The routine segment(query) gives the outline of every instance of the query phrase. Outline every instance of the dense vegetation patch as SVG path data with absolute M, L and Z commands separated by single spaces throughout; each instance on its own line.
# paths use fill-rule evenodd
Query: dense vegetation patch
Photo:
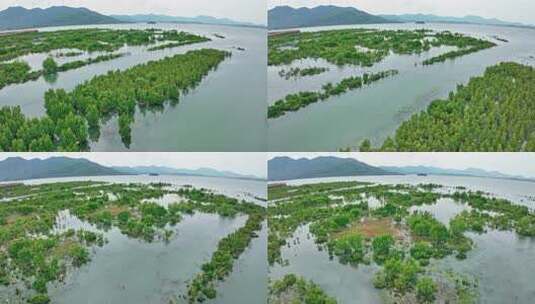
M 433 184 L 421 185 L 382 185 L 364 184 L 357 186 L 348 182 L 334 182 L 296 186 L 277 184 L 268 186 L 269 205 L 268 210 L 269 233 L 268 238 L 268 261 L 270 265 L 277 263 L 284 265 L 288 263 L 281 254 L 281 247 L 293 245 L 288 241 L 299 227 L 307 227 L 319 250 L 327 250 L 331 259 L 335 259 L 340 263 L 355 266 L 373 262 L 381 267 L 373 281 L 375 288 L 386 289 L 395 299 L 413 299 L 420 303 L 432 303 L 437 295 L 438 286 L 451 289 L 454 293 L 448 293 L 454 302 L 464 298 L 473 299 L 472 285 L 458 284 L 458 280 L 449 280 L 428 266 L 431 259 L 442 259 L 451 255 L 463 260 L 474 246 L 472 240 L 464 234 L 468 231 L 482 233 L 488 229 L 507 230 L 528 237 L 535 237 L 535 214 L 528 207 L 515 204 L 507 200 L 493 197 L 486 193 L 470 191 L 458 186 L 454 191 L 437 191 L 443 186 Z M 449 225 L 444 225 L 427 212 L 411 211 L 413 207 L 437 204 L 445 198 L 470 207 L 450 220 Z M 374 231 L 363 231 L 366 223 L 374 223 Z M 378 202 L 374 208 L 369 206 L 370 199 Z
M 345 29 L 314 32 L 301 32 L 270 36 L 268 40 L 269 52 L 268 65 L 277 65 L 290 64 L 295 60 L 309 58 L 317 59 L 322 58 L 333 64 L 340 65 L 345 65 L 349 64 L 370 67 L 384 59 L 392 52 L 396 54 L 419 54 L 429 50 L 433 47 L 448 46 L 458 47 L 459 51 L 450 53 L 443 58 L 452 58 L 483 49 L 495 46 L 492 42 L 445 31 L 436 33 L 429 30 L 385 30 L 363 29 Z M 441 57 L 425 62 L 429 64 L 444 61 Z
M 167 42 L 163 44 L 156 46 L 148 48 L 148 51 L 153 51 L 165 49 L 169 48 L 173 48 L 186 45 L 204 42 L 210 41 L 210 39 L 206 37 L 196 35 L 184 32 L 180 32 L 167 40 L 171 40 L 173 42 Z
M 4 87 L 9 84 L 22 83 L 39 78 L 43 74 L 40 72 L 31 72 L 31 68 L 26 62 L 20 61 L 11 62 L 5 63 L 0 62 L 0 89 Z
M 459 85 L 456 93 L 451 92 L 447 100 L 437 100 L 432 102 L 425 111 L 414 115 L 397 129 L 393 138 L 387 138 L 378 150 L 387 151 L 535 151 L 535 85 L 535 68 L 515 63 L 502 63 L 495 66 L 487 68 L 483 76 L 472 78 L 467 85 Z M 361 146 L 362 151 L 372 150 L 367 140 Z
M 340 95 L 352 90 L 358 89 L 384 78 L 390 77 L 398 74 L 398 70 L 390 70 L 371 74 L 364 73 L 363 76 L 355 76 L 343 79 L 342 81 L 335 85 L 328 83 L 323 86 L 321 91 L 317 92 L 301 92 L 294 94 L 287 95 L 284 99 L 276 101 L 274 104 L 269 106 L 268 111 L 268 118 L 276 118 L 282 116 L 288 112 L 292 111 L 296 111 L 313 103 L 325 100 L 331 97 Z
M 293 274 L 289 274 L 278 280 L 271 283 L 269 287 L 269 295 L 268 304 L 284 304 L 288 303 L 297 304 L 308 304 L 312 303 L 323 304 L 335 304 L 337 303 L 336 299 L 326 294 L 318 285 L 311 281 L 306 280 Z
M 28 119 L 21 112 L 19 107 L 3 107 L 0 111 L 0 151 L 79 151 L 88 149 L 89 138 L 96 140 L 99 136 L 100 121 L 114 115 L 118 115 L 119 131 L 124 144 L 128 147 L 131 141 L 131 131 L 130 126 L 133 121 L 136 107 L 145 108 L 163 107 L 166 102 L 178 103 L 181 94 L 197 86 L 208 73 L 219 65 L 231 53 L 212 49 L 202 49 L 173 56 L 139 65 L 123 71 L 111 71 L 104 75 L 99 75 L 77 86 L 73 91 L 68 93 L 61 89 L 48 91 L 45 95 L 46 116 L 38 119 Z

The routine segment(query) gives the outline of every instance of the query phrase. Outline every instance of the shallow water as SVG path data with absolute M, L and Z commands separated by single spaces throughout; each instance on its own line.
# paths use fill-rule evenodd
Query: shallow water
M 52 300 L 57 303 L 167 303 L 176 296 L 187 292 L 187 281 L 194 277 L 200 270 L 200 266 L 209 260 L 220 239 L 244 225 L 247 216 L 242 216 L 235 219 L 223 219 L 216 215 L 202 214 L 197 214 L 193 216 L 187 216 L 178 224 L 174 227 L 175 235 L 169 243 L 157 242 L 149 243 L 129 238 L 115 228 L 104 235 L 110 241 L 103 248 L 97 249 L 95 254 L 90 263 L 74 273 L 67 281 L 66 285 L 62 285 L 49 291 Z
M 449 226 L 450 220 L 463 211 L 470 211 L 472 208 L 469 206 L 453 200 L 448 198 L 444 198 L 437 200 L 437 203 L 430 205 L 414 206 L 409 209 L 411 213 L 415 211 L 423 212 L 427 212 L 433 215 L 438 221 L 447 226 Z
M 232 56 L 221 63 L 216 71 L 211 72 L 196 89 L 181 97 L 179 105 L 172 107 L 168 104 L 162 112 L 150 112 L 143 114 L 137 111 L 132 129 L 132 143 L 130 151 L 264 151 L 266 147 L 266 63 L 267 53 L 266 30 L 262 29 L 224 26 L 185 24 L 125 24 L 121 25 L 87 26 L 92 28 L 99 27 L 123 29 L 131 28 L 142 29 L 147 28 L 176 29 L 210 37 L 213 41 L 157 51 L 147 52 L 147 47 L 124 47 L 117 52 L 125 52 L 130 55 L 108 61 L 94 64 L 58 74 L 57 78 L 53 83 L 48 82 L 42 77 L 35 81 L 6 87 L 0 90 L 0 106 L 8 106 L 20 105 L 24 113 L 32 118 L 44 115 L 44 94 L 47 90 L 60 88 L 71 90 L 77 85 L 97 75 L 105 74 L 109 70 L 123 70 L 148 61 L 155 60 L 196 49 L 207 48 L 215 48 L 232 52 Z M 128 149 L 123 144 L 118 133 L 118 124 L 116 119 L 112 119 L 102 127 L 100 139 L 90 145 L 93 151 L 123 151 Z M 29 59 L 33 66 L 38 66 L 42 55 L 31 55 Z M 49 30 L 80 28 L 74 27 L 45 28 Z M 222 34 L 226 39 L 217 38 L 213 34 Z M 82 56 L 61 60 L 84 59 Z M 235 47 L 243 47 L 246 51 L 239 51 Z M 91 57 L 99 55 L 95 52 Z
M 517 303 L 525 304 L 532 303 L 535 296 L 535 288 L 533 284 L 535 269 L 535 239 L 520 237 L 513 232 L 491 230 L 484 234 L 466 233 L 474 242 L 475 248 L 468 253 L 467 259 L 460 261 L 453 257 L 449 257 L 443 260 L 433 260 L 431 264 L 443 270 L 450 270 L 473 277 L 479 282 L 477 290 L 480 296 L 478 303 Z M 477 190 L 488 192 L 494 196 L 508 199 L 516 203 L 535 209 L 535 188 L 531 182 L 501 179 L 451 176 L 424 176 L 406 175 L 404 176 L 373 176 L 306 179 L 287 181 L 288 184 L 303 184 L 310 183 L 355 180 L 385 184 L 409 184 L 413 185 L 432 183 L 444 185 L 440 191 L 455 191 L 456 186 L 463 186 L 470 190 Z M 290 249 L 284 248 L 283 253 L 283 258 L 290 258 L 289 270 L 304 274 L 316 281 L 331 294 L 336 295 L 350 293 L 343 285 L 324 283 L 320 283 L 339 271 L 323 266 L 329 260 L 325 252 L 317 252 L 312 241 L 306 240 L 306 237 L 300 237 L 301 244 Z M 440 199 L 437 204 L 415 207 L 411 210 L 423 210 L 431 212 L 440 222 L 447 224 L 451 218 L 464 210 L 469 210 L 468 206 L 457 203 L 450 199 Z M 369 273 L 358 274 L 357 270 L 353 272 L 353 293 L 360 296 L 364 294 L 372 294 L 375 290 L 371 284 L 364 283 L 372 277 Z M 279 274 L 283 271 L 284 267 L 277 266 L 275 274 Z M 381 303 L 373 299 L 368 302 L 357 303 Z M 333 265 L 329 267 L 343 267 Z
M 214 214 L 197 213 L 191 216 L 184 215 L 182 221 L 173 227 L 168 227 L 175 232 L 168 243 L 158 240 L 149 243 L 123 235 L 118 228 L 102 231 L 65 211 L 57 216 L 54 230 L 59 233 L 64 232 L 69 229 L 85 229 L 104 233 L 104 237 L 109 241 L 101 248 L 94 248 L 91 262 L 72 272 L 67 278 L 65 284 L 49 284 L 49 295 L 54 303 L 155 303 L 168 304 L 171 299 L 179 303 L 187 303 L 181 296 L 187 291 L 187 282 L 201 271 L 200 266 L 208 261 L 222 238 L 243 226 L 248 216 L 242 215 L 231 218 L 224 218 Z M 267 228 L 264 224 L 263 229 L 236 262 L 232 272 L 229 277 L 217 285 L 218 298 L 211 303 L 264 304 L 267 296 Z M 170 183 L 172 188 L 178 188 L 189 185 L 199 188 L 206 188 L 225 195 L 266 205 L 263 201 L 254 200 L 254 197 L 266 197 L 266 183 L 263 181 L 202 177 L 168 176 L 99 176 L 97 177 L 57 178 L 22 181 L 29 184 L 37 184 L 87 180 L 120 183 Z M 165 195 L 161 198 L 150 200 L 165 206 L 181 199 L 175 195 Z
M 326 73 L 311 77 L 286 81 L 280 78 L 277 71 L 282 68 L 286 69 L 290 66 L 273 67 L 268 67 L 268 99 L 270 104 L 289 93 L 319 88 L 320 84 L 326 82 L 337 82 L 353 73 L 359 75 L 365 71 L 372 72 L 388 69 L 399 69 L 400 75 L 377 82 L 366 88 L 350 92 L 304 108 L 276 119 L 270 119 L 268 125 L 268 142 L 270 151 L 333 151 L 347 147 L 357 147 L 362 139 L 369 138 L 375 144 L 381 143 L 387 136 L 392 135 L 400 124 L 414 113 L 424 109 L 433 100 L 446 97 L 461 83 L 467 83 L 470 77 L 482 75 L 486 68 L 503 61 L 513 61 L 535 66 L 535 46 L 535 30 L 531 29 L 488 26 L 444 24 L 391 24 L 383 25 L 341 26 L 300 29 L 306 31 L 315 31 L 359 27 L 385 29 L 416 29 L 449 30 L 472 36 L 489 39 L 499 46 L 449 61 L 428 66 L 414 65 L 435 54 L 448 49 L 436 50 L 418 55 L 393 55 L 371 68 L 348 67 L 340 69 L 321 60 L 315 63 L 311 60 L 296 61 L 291 66 L 309 67 L 313 65 L 328 66 L 331 70 Z M 508 44 L 496 41 L 494 35 L 509 40 Z

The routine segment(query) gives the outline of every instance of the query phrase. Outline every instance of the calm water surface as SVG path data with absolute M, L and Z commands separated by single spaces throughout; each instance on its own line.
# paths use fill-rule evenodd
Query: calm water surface
M 126 24 L 121 25 L 87 26 L 91 28 L 99 27 L 119 29 L 139 29 L 152 28 L 185 31 L 209 37 L 213 41 L 168 49 L 148 52 L 146 47 L 124 47 L 117 52 L 127 52 L 128 56 L 87 66 L 82 68 L 60 73 L 55 81 L 49 82 L 42 77 L 35 81 L 6 87 L 0 90 L 0 106 L 10 106 L 19 105 L 25 114 L 31 117 L 38 117 L 44 115 L 44 93 L 51 88 L 62 88 L 70 91 L 77 85 L 97 75 L 104 74 L 111 70 L 123 70 L 139 64 L 196 49 L 207 48 L 215 48 L 232 52 L 232 57 L 222 62 L 217 70 L 210 73 L 197 88 L 182 96 L 178 105 L 173 107 L 168 104 L 163 111 L 141 113 L 138 109 L 132 129 L 132 143 L 129 150 L 139 151 L 266 151 L 266 70 L 267 46 L 265 29 L 207 25 L 181 24 Z M 119 136 L 117 118 L 112 118 L 102 126 L 100 139 L 90 145 L 93 151 L 122 151 L 126 150 Z M 39 67 L 46 54 L 36 54 L 22 57 L 35 69 Z M 58 62 L 83 59 L 89 56 L 86 54 L 77 58 L 58 58 Z M 43 30 L 55 30 L 81 28 L 72 26 L 68 27 L 48 28 Z M 216 38 L 215 34 L 224 35 L 225 39 Z M 236 47 L 242 47 L 246 51 L 239 51 Z M 90 56 L 95 57 L 99 53 L 95 53 Z
M 384 29 L 419 29 L 424 28 L 439 31 L 448 30 L 491 40 L 499 46 L 449 61 L 429 66 L 422 66 L 421 61 L 452 49 L 447 47 L 440 48 L 418 55 L 392 55 L 371 68 L 351 67 L 340 68 L 323 60 L 300 60 L 286 66 L 268 67 L 268 103 L 271 104 L 288 94 L 309 90 L 317 90 L 327 82 L 337 83 L 342 79 L 350 76 L 390 69 L 399 69 L 400 74 L 392 78 L 384 79 L 360 90 L 353 91 L 337 97 L 330 98 L 324 102 L 314 104 L 276 119 L 270 119 L 268 125 L 268 142 L 270 151 L 333 151 L 347 147 L 357 147 L 363 139 L 368 138 L 375 144 L 381 143 L 387 136 L 392 135 L 400 124 L 414 113 L 424 109 L 433 100 L 447 97 L 450 91 L 455 90 L 457 84 L 467 83 L 470 77 L 482 75 L 487 67 L 505 61 L 512 61 L 535 66 L 535 30 L 529 29 L 490 26 L 441 24 L 390 24 L 388 25 L 372 25 L 325 27 L 300 29 L 304 31 L 315 31 L 358 27 Z M 302 78 L 297 80 L 284 80 L 278 74 L 279 70 L 294 67 L 309 67 L 322 66 L 330 68 L 329 72 L 315 76 Z M 508 43 L 497 41 L 493 36 L 508 39 Z
M 475 248 L 468 253 L 467 259 L 460 261 L 452 257 L 442 260 L 433 260 L 432 264 L 442 270 L 451 270 L 475 278 L 478 282 L 479 303 L 490 303 L 494 304 L 509 303 L 527 304 L 532 303 L 535 296 L 535 239 L 520 237 L 513 232 L 491 230 L 484 234 L 466 233 L 475 242 Z M 296 273 L 313 280 L 342 303 L 381 303 L 383 295 L 372 286 L 373 273 L 377 270 L 372 266 L 360 266 L 356 268 L 342 265 L 335 261 L 329 261 L 327 253 L 318 251 L 312 239 L 307 239 L 308 229 L 306 226 L 298 229 L 290 242 L 293 246 L 282 248 L 282 258 L 290 260 L 290 265 L 283 267 L 277 265 L 270 268 L 270 276 L 279 277 L 286 273 Z M 354 180 L 385 184 L 411 184 L 434 183 L 444 185 L 443 191 L 453 192 L 457 186 L 463 186 L 469 189 L 487 192 L 494 196 L 508 199 L 514 202 L 535 209 L 535 183 L 510 180 L 472 177 L 424 176 L 405 175 L 407 176 L 376 176 L 325 178 L 307 179 L 287 181 L 288 184 L 306 184 L 310 183 Z M 470 208 L 449 199 L 440 199 L 436 205 L 422 206 L 414 209 L 429 211 L 440 221 L 445 224 L 457 214 Z M 297 245 L 293 243 L 298 237 L 299 241 Z

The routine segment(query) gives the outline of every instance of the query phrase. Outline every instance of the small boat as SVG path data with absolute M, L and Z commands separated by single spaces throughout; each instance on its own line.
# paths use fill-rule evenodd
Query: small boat
M 418 173 L 417 176 L 428 176 L 428 174 L 424 173 Z
M 149 176 L 159 176 L 159 174 L 157 173 L 149 173 Z

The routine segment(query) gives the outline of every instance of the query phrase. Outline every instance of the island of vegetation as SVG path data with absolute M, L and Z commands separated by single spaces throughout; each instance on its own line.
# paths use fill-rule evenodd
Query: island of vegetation
M 9 295 L 4 295 L 20 301 L 34 304 L 51 303 L 46 286 L 52 282 L 62 282 L 66 274 L 91 261 L 90 248 L 103 245 L 107 242 L 103 233 L 115 226 L 125 235 L 148 242 L 169 240 L 173 233 L 172 227 L 185 217 L 197 212 L 216 214 L 225 217 L 233 217 L 239 214 L 249 215 L 245 226 L 221 240 L 210 262 L 203 265 L 200 274 L 191 280 L 189 290 L 190 302 L 201 301 L 207 298 L 214 298 L 217 294 L 215 288 L 217 281 L 222 280 L 232 272 L 234 260 L 240 256 L 261 227 L 265 217 L 265 208 L 254 204 L 217 194 L 207 189 L 185 188 L 174 189 L 167 184 L 158 183 L 146 184 L 120 184 L 85 181 L 35 185 L 15 184 L 0 187 L 0 266 L 0 283 L 7 286 Z M 95 225 L 101 232 L 57 228 L 56 223 L 60 217 L 74 216 L 81 220 Z M 166 194 L 174 194 L 180 196 L 180 201 L 164 206 L 152 201 Z
M 278 72 L 279 76 L 287 80 L 292 79 L 290 78 L 295 78 L 295 79 L 303 77 L 316 75 L 329 71 L 329 69 L 328 68 L 320 67 L 314 67 L 304 68 L 302 69 L 298 67 L 294 68 L 292 68 L 288 70 L 283 69 Z
M 89 139 L 98 140 L 101 121 L 114 115 L 118 116 L 119 131 L 124 144 L 128 147 L 131 142 L 131 131 L 130 126 L 133 121 L 136 108 L 162 108 L 168 100 L 174 104 L 179 102 L 180 95 L 197 86 L 208 73 L 216 68 L 223 60 L 232 54 L 228 52 L 212 49 L 200 49 L 135 66 L 123 71 L 111 71 L 104 75 L 97 76 L 79 85 L 72 92 L 66 92 L 62 89 L 47 91 L 45 97 L 46 117 L 27 119 L 21 112 L 20 107 L 4 107 L 0 109 L 0 151 L 83 151 L 88 149 Z
M 450 46 L 459 49 L 435 58 L 424 61 L 426 65 L 444 61 L 450 58 L 454 58 L 495 46 L 497 45 L 487 40 L 479 39 L 448 31 L 436 32 L 429 30 L 385 30 L 363 29 L 345 29 L 341 30 L 334 30 L 314 32 L 289 32 L 285 34 L 268 36 L 268 65 L 280 65 L 289 64 L 296 60 L 310 58 L 317 59 L 321 58 L 335 65 L 355 65 L 370 67 L 384 59 L 392 52 L 396 54 L 419 54 L 429 50 L 433 47 Z
M 322 90 L 318 92 L 300 92 L 296 94 L 287 95 L 284 99 L 276 101 L 274 104 L 269 106 L 268 111 L 268 118 L 276 118 L 282 116 L 291 111 L 296 111 L 313 103 L 325 100 L 331 97 L 340 95 L 352 90 L 359 89 L 366 85 L 369 85 L 384 78 L 390 77 L 398 74 L 398 70 L 389 70 L 371 74 L 366 73 L 361 76 L 355 76 L 343 79 L 342 81 L 335 85 L 328 83 L 322 87 Z
M 472 78 L 467 85 L 459 85 L 456 92 L 451 92 L 447 100 L 435 100 L 423 111 L 414 115 L 397 129 L 393 138 L 388 137 L 378 149 L 373 148 L 369 140 L 363 141 L 360 146 L 360 151 L 450 151 L 454 152 L 461 151 L 535 151 L 535 85 L 535 68 L 517 63 L 508 62 L 487 68 L 483 76 Z
M 269 287 L 269 293 L 268 304 L 285 304 L 289 303 L 302 304 L 314 303 L 323 304 L 336 304 L 337 302 L 335 299 L 329 296 L 317 285 L 313 281 L 308 281 L 293 274 L 289 274 L 278 280 L 271 283 Z
M 433 266 L 433 261 L 452 256 L 464 260 L 473 247 L 473 241 L 464 233 L 469 232 L 484 233 L 488 230 L 501 230 L 514 231 L 521 236 L 535 238 L 535 213 L 527 207 L 478 191 L 472 191 L 460 186 L 444 191 L 443 186 L 434 184 L 406 185 L 384 185 L 350 181 L 310 184 L 295 186 L 280 184 L 270 185 L 268 189 L 269 204 L 268 209 L 269 232 L 268 239 L 268 261 L 270 265 L 276 264 L 288 265 L 281 252 L 281 247 L 290 247 L 297 243 L 289 241 L 299 227 L 306 227 L 320 250 L 326 250 L 331 258 L 350 267 L 373 263 L 380 267 L 373 280 L 375 288 L 385 290 L 395 303 L 432 303 L 436 300 L 442 303 L 477 303 L 476 282 L 465 275 L 441 270 Z M 428 212 L 419 211 L 417 207 L 440 204 L 442 200 L 450 200 L 467 207 L 445 225 Z M 322 294 L 312 285 L 306 288 L 290 288 L 296 284 L 307 286 L 305 282 L 296 283 L 295 276 L 288 276 L 273 286 L 269 296 L 285 295 L 300 298 L 303 291 L 313 297 Z M 369 201 L 378 201 L 372 208 Z M 309 303 L 299 300 L 295 303 Z
M 11 84 L 22 83 L 39 78 L 43 74 L 51 73 L 45 70 L 33 71 L 27 63 L 16 59 L 22 56 L 39 53 L 48 53 L 52 56 L 51 52 L 59 51 L 55 57 L 75 57 L 87 52 L 115 52 L 125 45 L 132 46 L 150 45 L 163 42 L 167 44 L 148 49 L 151 50 L 209 41 L 209 38 L 174 30 L 166 31 L 154 29 L 136 30 L 92 29 L 69 30 L 36 32 L 23 32 L 0 36 L 0 89 Z M 76 61 L 64 64 L 61 68 L 53 72 L 59 72 L 77 68 L 87 65 L 117 58 L 117 54 L 106 54 L 83 61 Z

